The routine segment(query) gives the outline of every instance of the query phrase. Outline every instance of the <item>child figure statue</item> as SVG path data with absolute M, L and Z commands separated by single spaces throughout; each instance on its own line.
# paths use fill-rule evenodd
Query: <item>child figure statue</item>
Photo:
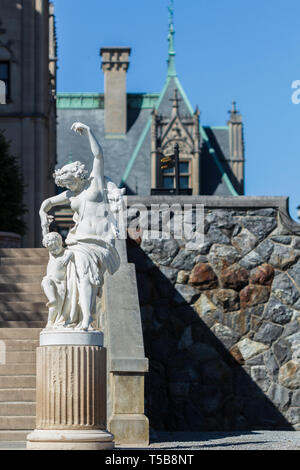
M 66 293 L 67 271 L 67 266 L 69 262 L 73 257 L 73 252 L 64 248 L 62 238 L 60 234 L 55 232 L 50 232 L 43 237 L 43 244 L 49 251 L 49 259 L 47 267 L 47 274 L 43 279 L 41 284 L 48 301 L 46 305 L 49 308 L 48 321 L 46 328 L 55 328 L 64 325 L 65 321 L 62 315 L 62 311 Z

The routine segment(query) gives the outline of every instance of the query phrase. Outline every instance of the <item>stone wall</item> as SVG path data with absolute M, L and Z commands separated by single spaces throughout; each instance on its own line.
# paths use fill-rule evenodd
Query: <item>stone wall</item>
M 168 240 L 146 239 L 142 230 L 127 241 L 128 261 L 134 263 L 136 267 L 145 349 L 150 366 L 146 379 L 145 407 L 152 429 L 174 431 L 220 431 L 262 429 L 300 429 L 300 226 L 290 219 L 287 209 L 287 198 L 221 197 L 200 197 L 144 198 L 128 197 L 128 205 L 162 203 L 205 204 L 204 243 L 195 251 L 188 251 L 185 240 Z M 130 223 L 134 225 L 138 222 L 133 215 Z

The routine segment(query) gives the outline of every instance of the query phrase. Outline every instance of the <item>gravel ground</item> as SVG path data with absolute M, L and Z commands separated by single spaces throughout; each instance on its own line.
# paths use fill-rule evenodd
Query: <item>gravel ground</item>
M 300 450 L 300 431 L 253 431 L 251 432 L 230 432 L 232 433 L 218 432 L 170 433 L 164 432 L 153 435 L 151 441 L 150 446 L 146 448 L 132 447 L 116 447 L 116 450 L 122 450 L 127 451 L 135 449 L 150 450 L 196 450 L 265 450 Z M 24 450 L 27 445 L 23 442 L 16 443 L 0 442 L 0 450 Z
M 229 433 L 223 432 L 176 433 L 159 433 L 151 439 L 150 449 L 174 449 L 209 450 L 300 450 L 300 431 L 253 431 L 251 432 L 233 432 Z

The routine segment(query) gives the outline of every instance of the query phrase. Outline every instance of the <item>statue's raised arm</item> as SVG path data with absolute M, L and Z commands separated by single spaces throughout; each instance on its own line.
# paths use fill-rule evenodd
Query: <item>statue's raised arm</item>
M 86 134 L 88 136 L 91 150 L 94 157 L 93 168 L 90 176 L 94 178 L 94 185 L 96 185 L 98 189 L 102 191 L 105 187 L 104 172 L 104 163 L 103 152 L 102 148 L 100 144 L 97 140 L 90 127 L 80 122 L 76 122 L 71 125 L 71 130 L 82 135 Z

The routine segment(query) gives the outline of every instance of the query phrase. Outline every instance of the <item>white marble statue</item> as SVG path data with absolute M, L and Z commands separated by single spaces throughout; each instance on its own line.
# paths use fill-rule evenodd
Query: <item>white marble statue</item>
M 68 327 L 84 330 L 91 329 L 91 325 L 96 316 L 96 298 L 101 296 L 105 270 L 112 274 L 118 270 L 120 263 L 120 259 L 114 243 L 118 230 L 115 213 L 119 210 L 124 190 L 118 189 L 116 185 L 104 177 L 104 163 L 102 149 L 91 130 L 87 125 L 77 122 L 72 125 L 71 129 L 80 134 L 88 137 L 94 158 L 92 170 L 90 176 L 82 163 L 76 162 L 66 165 L 53 173 L 56 185 L 68 189 L 62 193 L 46 200 L 41 204 L 40 213 L 43 237 L 47 246 L 49 227 L 53 219 L 48 213 L 51 208 L 61 205 L 69 205 L 74 211 L 73 219 L 75 224 L 69 233 L 65 241 L 67 248 L 63 253 L 63 247 L 57 244 L 57 254 L 49 244 L 50 256 L 46 277 L 43 282 L 43 287 L 48 298 L 49 316 L 48 328 Z M 59 289 L 57 281 L 64 277 L 64 269 L 66 269 L 66 286 Z M 56 300 L 52 299 L 55 291 Z

